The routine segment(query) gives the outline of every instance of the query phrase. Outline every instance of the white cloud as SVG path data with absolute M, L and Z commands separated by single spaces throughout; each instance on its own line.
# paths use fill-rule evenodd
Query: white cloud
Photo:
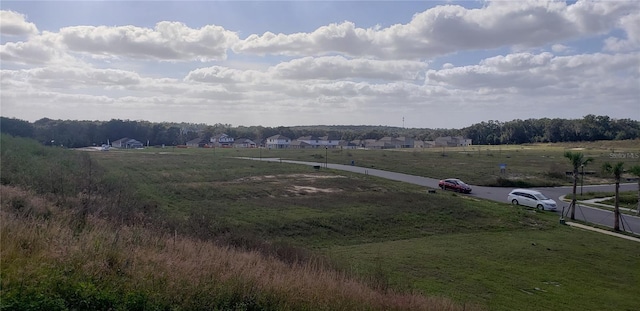
M 208 25 L 198 29 L 191 29 L 181 22 L 158 22 L 154 29 L 131 26 L 108 27 L 104 26 L 85 26 L 65 27 L 60 30 L 61 41 L 72 51 L 115 57 L 128 57 L 138 59 L 175 60 L 188 60 L 207 61 L 225 59 L 227 49 L 238 39 L 236 34 L 219 26 Z
M 416 14 L 406 23 L 387 27 L 359 28 L 352 22 L 328 24 L 308 33 L 275 34 L 267 32 L 240 40 L 236 33 L 219 26 L 191 28 L 180 22 L 159 22 L 152 28 L 133 26 L 68 26 L 56 32 L 27 30 L 20 33 L 32 35 L 22 41 L 6 41 L 0 48 L 3 65 L 0 82 L 3 115 L 31 120 L 43 117 L 67 119 L 103 119 L 115 118 L 275 126 L 305 124 L 388 124 L 391 119 L 412 118 L 425 127 L 459 127 L 487 119 L 542 117 L 574 117 L 588 113 L 625 117 L 638 110 L 640 75 L 640 25 L 639 2 L 629 1 L 578 2 L 571 5 L 561 2 L 510 1 L 489 3 L 481 9 L 470 9 L 455 5 L 439 6 Z M 603 38 L 606 53 L 586 54 L 581 47 Z M 495 56 L 496 47 L 522 51 Z M 441 64 L 439 69 L 430 68 L 430 64 Z M 13 12 L 26 24 L 24 16 Z M 483 50 L 479 55 L 468 51 Z
M 555 44 L 551 46 L 551 50 L 556 53 L 566 53 L 571 51 L 571 48 L 565 45 L 561 44 Z
M 640 53 L 611 55 L 607 54 L 590 54 L 556 57 L 548 53 L 535 54 L 525 53 L 519 53 L 505 56 L 497 56 L 483 60 L 478 65 L 458 67 L 439 70 L 428 70 L 426 86 L 439 86 L 451 89 L 466 91 L 474 91 L 480 89 L 485 93 L 506 92 L 528 96 L 535 100 L 546 97 L 560 96 L 599 97 L 606 95 L 618 98 L 624 98 L 630 104 L 638 99 L 638 88 Z
M 253 70 L 241 70 L 220 66 L 211 66 L 213 67 L 201 68 L 192 71 L 188 73 L 184 80 L 189 81 L 211 83 L 236 83 L 249 82 L 253 81 L 255 83 L 265 79 L 266 77 L 264 73 Z
M 635 14 L 632 14 L 622 17 L 619 22 L 619 27 L 625 31 L 627 39 L 622 39 L 614 37 L 610 37 L 605 40 L 604 51 L 621 52 L 631 51 L 640 48 L 640 12 L 636 10 Z
M 0 33 L 3 35 L 14 36 L 18 36 L 33 35 L 38 33 L 38 30 L 35 24 L 26 21 L 26 19 L 24 15 L 16 12 L 4 10 L 0 10 Z
M 352 22 L 347 22 L 321 27 L 310 33 L 276 34 L 268 32 L 262 35 L 252 35 L 236 44 L 233 49 L 238 53 L 297 55 L 319 55 L 336 52 L 355 57 L 363 56 L 390 59 L 425 59 L 462 50 L 491 49 L 505 46 L 526 47 L 540 46 L 561 40 L 609 31 L 619 19 L 629 13 L 638 11 L 639 3 L 630 1 L 616 1 L 596 2 L 580 1 L 570 6 L 563 2 L 523 1 L 495 1 L 480 9 L 469 9 L 455 5 L 438 6 L 416 14 L 408 24 L 398 24 L 385 28 L 357 28 Z
M 309 57 L 297 59 L 287 62 L 282 62 L 275 66 L 270 70 L 274 77 L 286 79 L 304 80 L 311 79 L 331 80 L 340 79 L 371 79 L 394 80 L 412 80 L 418 78 L 422 72 L 426 69 L 427 64 L 423 62 L 411 61 L 385 61 L 366 59 L 350 59 L 340 56 L 329 56 L 317 58 Z

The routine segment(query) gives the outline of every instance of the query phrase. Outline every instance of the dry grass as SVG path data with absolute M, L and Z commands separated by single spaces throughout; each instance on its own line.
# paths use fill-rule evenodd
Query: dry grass
M 2 199 L 1 250 L 2 292 L 4 297 L 6 288 L 47 277 L 47 270 L 61 270 L 68 280 L 70 275 L 114 287 L 123 292 L 146 292 L 149 298 L 176 309 L 219 308 L 221 296 L 235 297 L 236 301 L 249 301 L 269 309 L 357 310 L 461 310 L 465 307 L 444 298 L 432 298 L 410 293 L 400 293 L 385 289 L 376 289 L 364 282 L 313 263 L 298 263 L 290 264 L 253 252 L 239 251 L 231 248 L 170 233 L 160 233 L 156 230 L 141 225 L 116 227 L 111 223 L 90 215 L 80 228 L 74 211 L 59 209 L 41 198 L 16 188 L 2 186 L 0 190 Z

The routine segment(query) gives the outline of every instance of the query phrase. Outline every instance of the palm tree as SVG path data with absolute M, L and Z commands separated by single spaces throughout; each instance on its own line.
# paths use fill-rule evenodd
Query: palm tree
M 629 169 L 629 172 L 634 175 L 638 177 L 638 204 L 637 215 L 640 215 L 640 165 L 635 165 Z
M 570 208 L 570 219 L 575 221 L 576 192 L 578 177 L 578 171 L 580 167 L 584 166 L 593 161 L 593 158 L 589 158 L 585 159 L 583 154 L 579 152 L 574 152 L 566 151 L 564 155 L 570 162 L 573 168 L 573 189 L 572 194 L 573 194 L 571 203 Z
M 615 197 L 614 220 L 614 231 L 620 231 L 619 226 L 620 219 L 619 202 L 619 186 L 622 174 L 624 170 L 623 165 L 624 167 L 624 162 L 619 162 L 612 166 L 609 162 L 605 162 L 602 167 L 604 172 L 614 175 L 615 181 Z

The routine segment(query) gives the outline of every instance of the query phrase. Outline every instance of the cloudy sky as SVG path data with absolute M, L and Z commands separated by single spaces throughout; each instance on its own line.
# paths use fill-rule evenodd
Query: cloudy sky
M 381 125 L 426 128 L 459 128 L 483 121 L 537 118 L 580 118 L 588 114 L 640 120 L 640 0 L 576 1 L 521 1 L 255 1 L 206 1 L 184 2 L 160 1 L 2 1 L 0 14 L 1 116 L 33 121 L 44 117 L 68 120 L 102 120 L 119 119 L 241 125 L 285 126 L 304 125 Z

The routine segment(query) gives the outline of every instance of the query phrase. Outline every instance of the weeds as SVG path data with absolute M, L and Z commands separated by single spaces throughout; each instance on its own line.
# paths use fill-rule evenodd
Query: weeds
M 2 283 L 2 310 L 29 310 L 36 309 L 59 310 L 87 309 L 94 310 L 121 309 L 131 310 L 164 309 L 296 309 L 332 310 L 363 309 L 460 310 L 461 308 L 444 299 L 373 289 L 361 282 L 312 262 L 283 262 L 256 252 L 241 251 L 227 246 L 218 246 L 209 242 L 160 232 L 150 228 L 141 228 L 134 225 L 117 227 L 102 219 L 89 215 L 87 225 L 79 232 L 74 232 L 70 225 L 75 220 L 71 214 L 52 205 L 46 208 L 54 211 L 54 216 L 46 221 L 33 217 L 21 217 L 2 207 L 1 247 L 3 256 Z M 43 204 L 33 195 L 2 186 L 3 202 L 11 202 L 17 196 L 25 198 L 24 205 Z

